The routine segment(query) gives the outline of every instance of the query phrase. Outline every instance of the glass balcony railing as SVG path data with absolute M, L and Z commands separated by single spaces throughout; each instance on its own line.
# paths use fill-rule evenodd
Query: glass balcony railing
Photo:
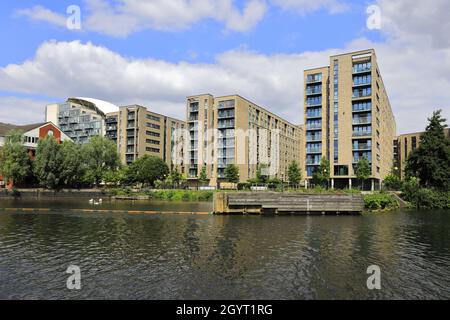
M 307 130 L 321 129 L 322 127 L 322 123 L 308 123 L 306 127 L 307 127 Z
M 308 153 L 320 153 L 322 152 L 322 148 L 307 148 L 306 151 Z
M 372 118 L 370 117 L 361 117 L 359 118 L 353 118 L 353 124 L 355 125 L 364 124 L 368 124 L 372 123 Z
M 308 75 L 306 81 L 308 83 L 312 83 L 321 82 L 322 80 L 322 74 L 316 74 L 312 75 Z
M 369 136 L 371 136 L 372 135 L 372 131 L 353 131 L 353 137 Z
M 229 118 L 233 118 L 235 117 L 235 113 L 233 109 L 232 111 L 219 111 L 218 114 L 218 118 L 220 119 Z
M 372 146 L 370 143 L 354 143 L 353 146 L 353 150 L 371 150 Z
M 366 88 L 368 89 L 358 89 L 353 91 L 353 98 L 359 98 L 370 97 L 372 94 L 371 88 Z
M 316 106 L 321 106 L 322 104 L 322 99 L 307 99 L 306 103 L 307 107 Z
M 306 136 L 306 141 L 309 142 L 320 141 L 322 140 L 322 136 L 320 135 L 309 135 L 311 136 Z
M 365 103 L 361 104 L 354 104 L 352 107 L 353 112 L 358 112 L 371 111 L 372 109 L 371 103 Z
M 372 66 L 370 62 L 368 63 L 355 64 L 353 67 L 353 72 L 354 74 L 361 73 L 370 72 L 372 70 Z
M 307 112 L 306 117 L 309 118 L 320 118 L 322 117 L 322 113 L 320 112 Z
M 234 128 L 235 124 L 235 122 L 233 121 L 219 121 L 218 124 L 218 128 Z
M 315 86 L 311 87 L 307 87 L 306 92 L 307 95 L 311 95 L 320 94 L 322 93 L 322 86 Z

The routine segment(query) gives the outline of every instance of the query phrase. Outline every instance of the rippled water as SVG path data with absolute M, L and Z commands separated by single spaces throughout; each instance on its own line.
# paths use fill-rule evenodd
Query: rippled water
M 39 213 L 0 212 L 0 299 L 107 299 L 379 299 L 450 299 L 450 212 L 401 212 L 353 217 L 282 217 L 187 215 L 145 215 L 68 213 L 61 209 L 57 212 Z M 370 292 L 366 286 L 366 268 L 372 264 L 380 265 L 382 273 L 382 290 Z M 82 274 L 82 291 L 71 291 L 66 288 L 66 268 L 72 264 L 80 266 Z M 208 209 L 209 204 L 180 204 L 187 211 Z M 165 204 L 173 208 L 176 204 Z

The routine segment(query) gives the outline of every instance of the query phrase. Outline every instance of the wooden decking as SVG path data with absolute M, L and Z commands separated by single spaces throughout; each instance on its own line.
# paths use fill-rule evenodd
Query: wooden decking
M 216 193 L 214 199 L 214 214 L 261 214 L 284 215 L 321 215 L 330 214 L 334 215 L 347 214 L 360 214 L 364 208 L 363 196 L 359 194 L 319 194 L 297 193 L 252 192 L 246 193 Z

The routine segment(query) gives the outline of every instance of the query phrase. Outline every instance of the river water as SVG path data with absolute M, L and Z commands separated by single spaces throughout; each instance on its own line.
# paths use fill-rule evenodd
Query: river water
M 30 212 L 0 211 L 0 299 L 433 299 L 450 299 L 450 211 L 401 211 L 360 216 L 292 217 L 224 216 L 182 214 L 178 215 L 156 215 L 113 213 L 86 213 L 66 210 L 90 207 L 83 201 L 36 202 L 32 201 L 0 201 L 0 208 L 28 207 L 55 208 L 50 212 Z M 134 202 L 105 204 L 101 207 L 172 211 L 211 211 L 211 203 Z M 69 290 L 66 286 L 67 277 L 66 270 L 71 265 L 80 266 L 82 290 Z M 367 268 L 375 264 L 381 268 L 381 290 L 368 290 L 366 283 L 368 277 Z

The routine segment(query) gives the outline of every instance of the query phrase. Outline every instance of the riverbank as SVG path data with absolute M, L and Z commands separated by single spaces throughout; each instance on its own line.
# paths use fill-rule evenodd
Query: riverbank
M 144 190 L 128 188 L 109 188 L 107 189 L 65 189 L 57 191 L 42 189 L 15 189 L 11 191 L 4 190 L 0 192 L 0 200 L 54 200 L 77 199 L 84 200 L 97 199 L 124 201 L 139 201 L 152 200 L 187 203 L 192 202 L 201 202 L 212 203 L 214 194 L 220 191 L 210 190 Z M 400 208 L 400 204 L 394 195 L 382 192 L 374 193 L 363 193 L 365 209 L 371 211 L 387 211 Z M 284 190 L 285 193 L 332 194 L 361 194 L 360 190 L 328 190 L 321 188 L 316 188 L 312 189 Z M 219 192 L 235 193 L 239 193 L 244 191 L 231 190 Z

